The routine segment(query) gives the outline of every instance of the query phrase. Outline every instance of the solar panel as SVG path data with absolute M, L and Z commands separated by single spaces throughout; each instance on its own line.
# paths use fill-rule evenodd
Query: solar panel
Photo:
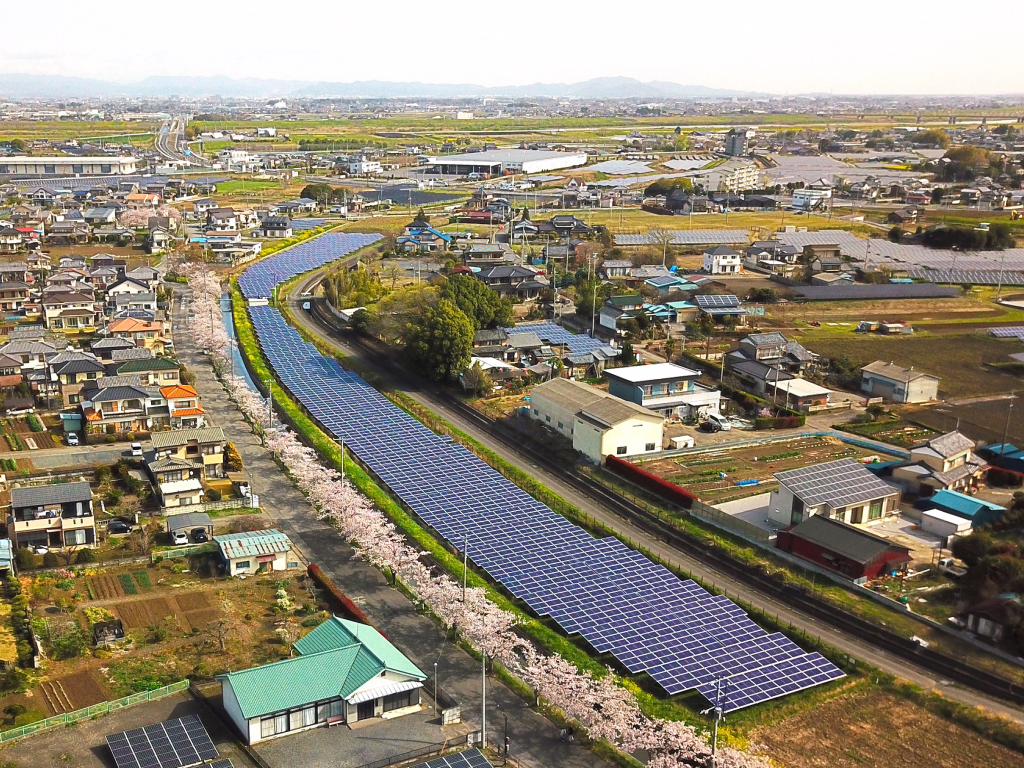
M 474 748 L 465 751 L 435 758 L 426 762 L 411 766 L 411 768 L 493 768 L 492 765 L 478 749 Z
M 188 715 L 177 719 L 107 736 L 106 741 L 118 768 L 182 768 L 199 764 L 217 757 L 217 750 L 197 715 Z
M 782 636 L 768 634 L 730 600 L 710 594 L 692 581 L 683 580 L 613 538 L 596 539 L 524 492 L 459 444 L 428 430 L 355 374 L 322 357 L 272 306 L 249 306 L 254 330 L 269 362 L 289 390 L 330 434 L 341 440 L 428 526 L 459 549 L 468 532 L 468 557 L 540 615 L 552 617 L 567 633 L 578 633 L 598 651 L 611 653 L 634 674 L 645 671 L 670 695 L 696 689 L 716 674 L 739 675 L 808 655 Z M 514 330 L 533 332 L 547 341 L 585 349 L 601 343 L 588 337 L 574 335 L 551 323 L 520 325 Z M 734 703 L 725 703 L 726 711 L 762 700 L 772 691 L 752 676 L 750 683 L 736 682 Z
M 1016 338 L 1024 340 L 1024 326 L 1018 326 L 1014 327 L 995 327 L 987 329 L 991 335 L 998 338 Z
M 726 309 L 740 307 L 740 300 L 734 295 L 722 295 L 708 294 L 706 295 L 695 295 L 694 300 L 701 309 Z
M 670 244 L 675 245 L 726 245 L 735 244 L 746 245 L 750 242 L 749 230 L 703 229 L 692 230 L 671 230 L 667 231 L 672 237 Z M 635 234 L 621 234 L 615 236 L 615 244 L 621 246 L 658 245 L 661 237 L 660 233 Z
M 851 458 L 843 459 L 777 473 L 776 478 L 809 506 L 825 503 L 834 508 L 857 502 L 889 495 L 896 490 L 867 469 L 859 462 Z
M 232 761 L 228 758 L 224 758 L 209 764 L 204 768 L 234 768 Z

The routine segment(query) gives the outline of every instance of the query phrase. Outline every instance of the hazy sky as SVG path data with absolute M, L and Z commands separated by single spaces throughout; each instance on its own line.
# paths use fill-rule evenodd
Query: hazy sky
M 859 0 L 842 4 L 809 0 L 685 3 L 678 0 L 638 3 L 517 0 L 500 4 L 454 0 L 445 3 L 314 0 L 293 4 L 281 2 L 148 3 L 100 0 L 90 3 L 49 0 L 34 24 L 23 25 L 37 12 L 22 3 L 15 26 L 30 33 L 5 35 L 0 51 L 0 73 L 66 74 L 130 82 L 151 75 L 202 75 L 346 81 L 370 79 L 495 85 L 577 81 L 602 76 L 622 76 L 725 88 L 785 93 L 816 91 L 842 93 L 1024 93 L 1024 68 L 1017 39 L 1024 28 L 1024 0 L 990 0 L 965 4 L 948 0 Z

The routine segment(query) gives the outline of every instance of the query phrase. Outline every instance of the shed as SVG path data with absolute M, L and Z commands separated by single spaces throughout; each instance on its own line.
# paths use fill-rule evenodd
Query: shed
M 971 530 L 971 521 L 963 517 L 936 509 L 929 509 L 922 512 L 921 529 L 947 539 L 952 536 L 968 534 Z
M 996 522 L 1002 518 L 1007 510 L 1002 506 L 958 492 L 949 490 L 940 490 L 931 496 L 918 502 L 919 505 L 940 510 L 960 517 L 969 520 L 972 528 Z
M 93 644 L 97 646 L 111 644 L 125 639 L 125 635 L 122 620 L 114 619 L 109 621 L 102 621 L 96 622 L 93 626 Z
M 229 575 L 237 575 L 267 572 L 298 568 L 300 564 L 287 535 L 275 529 L 263 530 L 222 535 L 213 537 L 226 564 Z
M 181 531 L 187 533 L 191 532 L 194 528 L 204 528 L 211 537 L 213 533 L 213 524 L 209 514 L 201 512 L 195 512 L 167 516 L 166 521 L 166 529 L 169 534 Z
M 911 561 L 910 550 L 854 526 L 820 515 L 813 515 L 789 530 L 778 533 L 777 547 L 818 565 L 837 572 L 853 580 L 870 579 L 895 571 Z

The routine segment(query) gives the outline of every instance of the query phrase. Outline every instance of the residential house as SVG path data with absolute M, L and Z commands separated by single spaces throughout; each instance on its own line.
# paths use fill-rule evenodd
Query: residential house
M 54 221 L 48 229 L 46 236 L 47 241 L 53 244 L 65 245 L 87 243 L 91 237 L 91 230 L 88 224 L 83 220 L 78 221 L 70 220 Z
M 118 282 L 121 278 L 121 272 L 113 267 L 101 266 L 91 269 L 88 278 L 88 282 L 93 288 L 104 292 L 108 287 Z
M 117 376 L 139 376 L 143 386 L 170 387 L 180 385 L 180 374 L 179 363 L 175 360 L 165 357 L 155 357 L 150 354 L 148 358 L 131 359 L 124 361 L 113 360 L 113 367 Z M 150 351 L 136 349 L 135 351 Z
M 0 253 L 17 253 L 26 249 L 25 235 L 19 228 L 4 226 L 0 226 Z
M 138 347 L 146 347 L 158 355 L 162 354 L 174 344 L 167 336 L 167 325 L 166 321 L 150 320 L 144 320 L 131 317 L 127 317 L 111 322 L 108 326 L 108 330 L 113 337 L 129 339 L 134 341 Z
M 170 425 L 173 429 L 186 429 L 203 427 L 205 423 L 205 412 L 200 403 L 198 394 L 193 387 L 179 383 L 173 385 L 161 387 L 159 391 L 162 397 L 166 400 L 169 411 Z
M 239 228 L 239 221 L 234 209 L 227 207 L 222 208 L 216 208 L 208 210 L 206 214 L 206 226 L 207 232 L 212 231 L 237 231 Z
M 628 260 L 605 259 L 601 265 L 600 272 L 604 278 L 609 280 L 622 279 L 628 277 L 629 271 L 632 267 L 632 262 Z
M 219 676 L 225 712 L 246 743 L 252 744 L 305 730 L 341 723 L 351 724 L 377 718 L 392 718 L 421 710 L 420 691 L 427 676 L 376 629 L 334 616 L 293 644 L 296 655 L 283 660 Z
M 734 323 L 741 326 L 747 322 L 747 309 L 741 306 L 741 301 L 734 295 L 698 294 L 693 297 L 693 301 L 697 304 L 700 313 L 707 316 L 716 324 Z
M 0 391 L 9 396 L 11 392 L 25 381 L 25 379 L 21 371 L 21 361 L 17 358 L 0 354 Z
M 461 253 L 464 265 L 471 268 L 478 268 L 483 269 L 491 267 L 512 265 L 518 262 L 518 258 L 511 247 L 503 242 L 495 244 L 477 244 L 471 245 Z
M 0 286 L 6 283 L 11 283 L 19 285 L 28 283 L 30 279 L 29 275 L 30 271 L 29 266 L 26 262 L 5 262 L 0 264 Z
M 452 240 L 451 236 L 428 226 L 424 228 L 412 230 L 397 238 L 396 244 L 407 252 L 419 251 L 424 252 L 444 251 L 450 248 Z
M 91 332 L 97 327 L 101 315 L 92 296 L 78 291 L 56 292 L 44 296 L 41 302 L 43 313 L 43 323 L 46 328 L 66 333 Z
M 152 425 L 151 409 L 158 408 L 164 405 L 164 400 L 159 393 L 147 391 L 137 376 L 105 377 L 87 381 L 78 394 L 83 417 L 85 431 L 89 434 L 109 434 L 148 431 Z
M 556 431 L 572 443 L 573 448 L 598 465 L 610 454 L 620 458 L 657 452 L 662 449 L 664 419 L 661 415 L 631 402 L 627 402 L 594 387 L 564 378 L 556 378 L 532 388 L 529 406 L 530 417 Z
M 660 414 L 667 418 L 700 419 L 710 413 L 720 413 L 721 392 L 698 383 L 701 372 L 670 363 L 658 363 L 651 365 L 630 366 L 605 370 L 604 375 L 609 381 L 609 394 Z
M 881 577 L 904 569 L 912 559 L 909 549 L 857 527 L 822 515 L 813 515 L 786 531 L 779 531 L 775 545 L 782 550 L 856 581 Z
M 728 246 L 717 246 L 704 251 L 703 256 L 703 271 L 708 274 L 718 275 L 723 274 L 739 274 L 742 270 L 741 254 Z
M 725 360 L 726 370 L 731 374 L 745 383 L 750 391 L 763 396 L 773 389 L 776 383 L 796 378 L 792 374 L 774 365 L 770 365 L 744 357 L 741 353 L 735 350 L 726 355 Z
M 125 276 L 107 287 L 106 292 L 107 301 L 112 304 L 115 297 L 119 295 L 146 294 L 151 292 L 150 287 L 146 284 Z
M 789 409 L 803 413 L 811 413 L 831 408 L 830 398 L 831 390 L 801 378 L 791 378 L 779 381 L 767 381 L 768 392 L 772 394 L 773 401 Z
M 802 372 L 814 366 L 819 356 L 803 347 L 800 343 L 789 339 L 779 332 L 749 334 L 740 339 L 737 349 L 727 357 L 727 368 L 730 358 L 738 362 L 742 359 L 751 360 L 797 373 Z
M 593 233 L 594 228 L 581 219 L 569 214 L 554 215 L 550 220 L 537 222 L 538 230 L 538 235 L 551 234 L 556 235 L 561 238 L 584 237 Z
M 938 387 L 940 379 L 935 376 L 909 368 L 882 361 L 876 361 L 861 368 L 861 390 L 871 397 L 880 397 L 893 402 L 902 403 L 922 403 L 938 400 Z
M 119 293 L 113 295 L 113 302 L 115 314 L 119 316 L 126 312 L 138 310 L 143 310 L 155 314 L 158 308 L 156 295 L 152 293 Z
M 474 275 L 502 297 L 510 296 L 518 300 L 531 300 L 537 298 L 540 292 L 549 287 L 547 279 L 539 275 L 535 270 L 521 266 L 497 266 L 480 270 Z
M 288 536 L 275 529 L 263 530 L 214 536 L 214 540 L 228 575 L 232 576 L 283 571 L 298 568 L 300 564 L 299 559 Z
M 0 281 L 0 309 L 8 315 L 20 312 L 24 306 L 30 300 L 30 287 L 27 283 L 8 280 Z
M 634 318 L 642 309 L 644 299 L 638 295 L 622 295 L 609 297 L 599 311 L 599 324 L 603 327 L 618 332 L 620 327 L 620 323 L 630 318 Z
M 80 351 L 65 351 L 52 356 L 47 361 L 50 382 L 58 384 L 65 408 L 71 408 L 78 405 L 80 401 L 80 393 L 86 382 L 103 377 L 105 373 L 105 369 L 102 363 L 92 354 Z
M 260 228 L 261 236 L 267 238 L 287 238 L 291 237 L 293 233 L 292 222 L 287 216 L 267 216 L 262 221 Z
M 474 336 L 472 354 L 478 357 L 491 357 L 500 359 L 504 356 L 508 335 L 504 329 L 498 328 L 496 329 L 483 329 L 476 331 Z
M 1024 608 L 1024 602 L 1017 593 L 1004 593 L 967 607 L 961 615 L 963 624 L 973 633 L 997 643 L 1001 642 L 1009 631 L 1018 625 L 1020 616 Z
M 200 428 L 155 432 L 151 435 L 153 451 L 147 454 L 145 460 L 147 471 L 150 476 L 157 500 L 162 508 L 189 506 L 200 502 L 203 492 L 203 480 L 225 477 L 226 471 L 224 460 L 225 440 L 223 430 L 219 427 Z
M 768 520 L 782 527 L 794 526 L 810 516 L 820 515 L 854 525 L 871 524 L 899 514 L 900 489 L 882 481 L 854 458 L 844 458 L 838 460 L 775 473 L 779 486 L 771 492 L 768 509 Z
M 148 292 L 155 293 L 160 282 L 161 278 L 161 273 L 155 268 L 143 265 L 129 271 L 125 272 L 124 277 L 134 282 L 145 286 Z
M 907 491 L 923 496 L 929 496 L 939 489 L 970 492 L 977 488 L 988 468 L 986 462 L 974 453 L 975 443 L 957 430 L 925 441 L 910 448 L 910 461 L 892 469 L 892 478 L 902 483 Z
M 100 360 L 106 362 L 112 361 L 114 352 L 118 350 L 131 349 L 137 349 L 134 341 L 117 337 L 109 337 L 96 340 L 90 346 L 90 351 Z
M 58 549 L 67 547 L 90 546 L 96 544 L 96 530 L 92 507 L 92 491 L 89 483 L 84 481 L 14 488 L 10 492 L 10 514 L 7 520 L 8 534 L 15 548 L 40 545 Z

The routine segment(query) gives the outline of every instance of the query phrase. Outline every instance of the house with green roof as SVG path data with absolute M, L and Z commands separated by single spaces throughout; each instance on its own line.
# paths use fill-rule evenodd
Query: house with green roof
M 288 536 L 275 529 L 262 530 L 213 536 L 213 540 L 225 565 L 226 572 L 230 576 L 277 571 L 299 568 L 299 559 Z
M 180 371 L 178 361 L 171 358 L 150 356 L 149 358 L 129 359 L 123 362 L 116 360 L 111 365 L 117 375 L 139 375 L 143 385 L 162 387 L 180 385 Z
M 389 719 L 421 710 L 420 695 L 426 676 L 420 669 L 373 627 L 334 616 L 295 643 L 296 656 L 269 664 L 218 676 L 221 683 L 224 710 L 248 744 L 322 726 L 353 723 L 376 718 Z

